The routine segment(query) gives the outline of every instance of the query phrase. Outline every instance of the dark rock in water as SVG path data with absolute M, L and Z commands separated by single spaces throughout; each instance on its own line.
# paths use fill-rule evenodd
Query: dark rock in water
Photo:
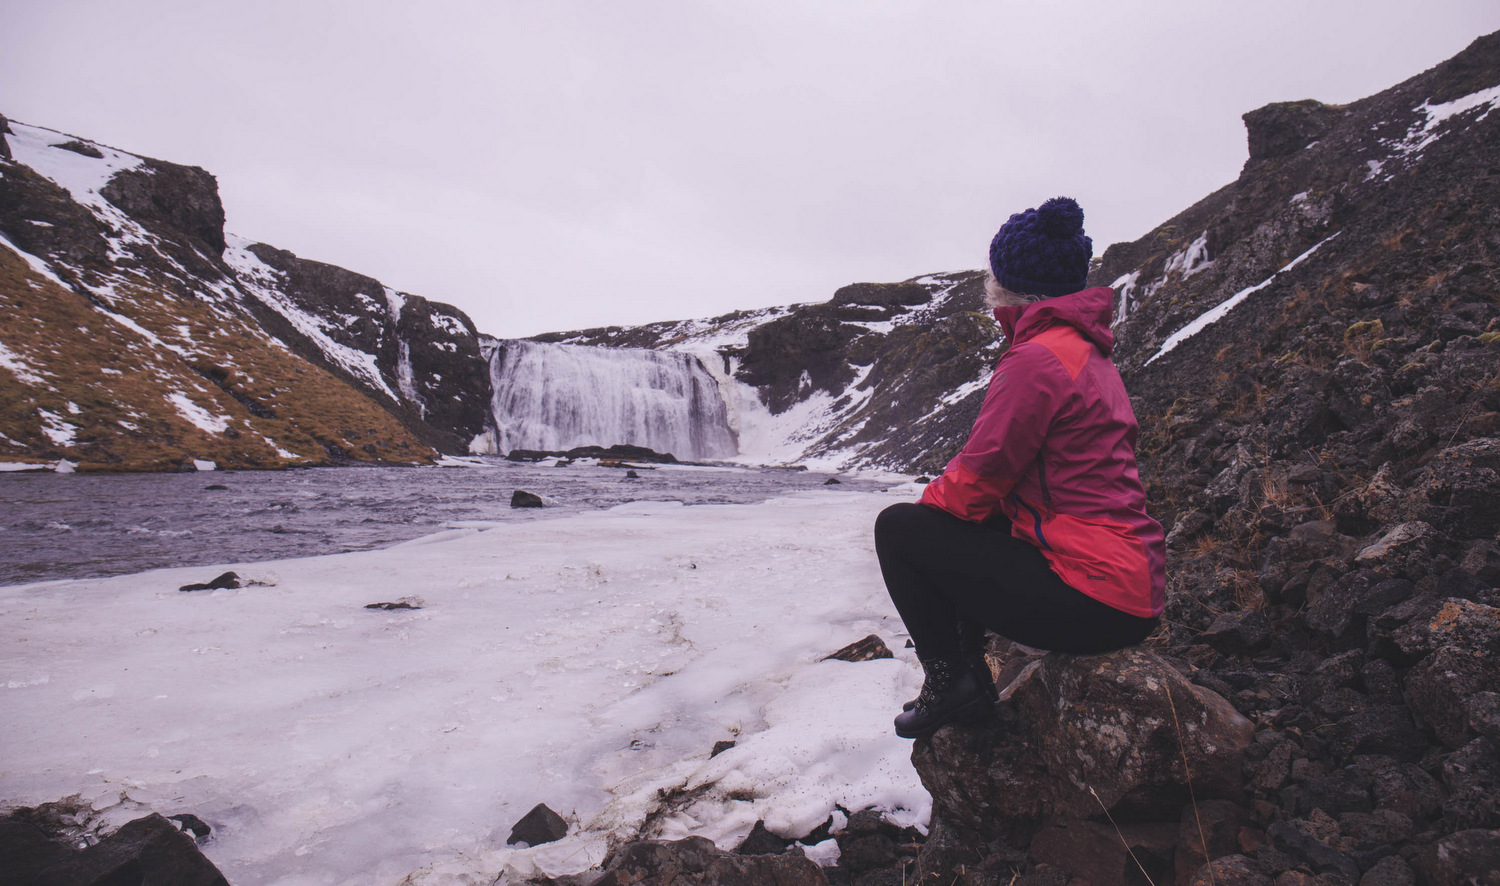
M 202 855 L 193 839 L 157 813 L 128 823 L 96 844 L 80 850 L 70 845 L 50 840 L 42 830 L 28 823 L 12 820 L 0 821 L 0 882 L 22 884 L 93 884 L 99 886 L 134 884 L 172 884 L 176 886 L 228 886 L 227 881 L 214 865 Z
M 364 606 L 365 609 L 370 610 L 393 611 L 391 610 L 420 610 L 422 607 L 407 601 L 398 601 L 396 602 L 383 602 L 368 604 Z
M 618 849 L 607 862 L 603 877 L 596 881 L 595 886 L 628 886 L 632 884 L 658 883 L 679 886 L 741 886 L 745 884 L 775 884 L 779 886 L 828 886 L 828 878 L 818 864 L 800 854 L 760 855 L 734 855 L 720 850 L 708 839 L 696 836 L 673 842 L 643 841 L 626 844 Z
M 197 583 L 181 586 L 179 590 L 185 592 L 224 589 L 237 589 L 244 586 L 239 576 L 233 570 L 221 574 L 207 583 Z
M 716 742 L 711 749 L 710 759 L 736 746 L 736 742 L 732 740 L 721 740 Z
M 573 448 L 563 454 L 569 459 L 589 458 L 625 460 L 653 463 L 675 464 L 678 460 L 670 453 L 658 453 L 646 447 L 623 444 L 615 444 L 608 447 L 590 446 Z
M 765 828 L 765 824 L 762 820 L 756 822 L 751 832 L 734 851 L 736 855 L 773 855 L 783 853 L 791 841 L 786 840 L 771 833 Z
M 205 487 L 206 490 L 213 491 L 223 491 L 228 490 L 228 486 L 221 484 L 212 484 Z
M 538 804 L 514 825 L 507 841 L 507 845 L 523 842 L 530 846 L 535 846 L 556 841 L 567 834 L 567 823 L 559 815 L 544 804 Z
M 1158 656 L 1141 648 L 1094 656 L 1047 655 L 1028 661 L 1001 691 L 1001 700 L 990 718 L 970 726 L 952 725 L 913 745 L 913 763 L 933 799 L 935 816 L 990 839 L 1023 844 L 1045 822 L 1092 820 L 1106 810 L 1134 821 L 1178 822 L 1182 805 L 1189 800 L 1184 754 L 1196 799 L 1237 799 L 1242 793 L 1243 757 L 1254 727 L 1221 697 L 1190 682 Z
M 840 485 L 841 481 L 835 477 L 831 477 L 826 479 L 823 485 L 827 486 L 830 485 Z
M 1471 829 L 1457 832 L 1438 840 L 1417 859 L 1417 866 L 1422 875 L 1421 880 L 1427 886 L 1500 886 L 1500 834 L 1492 830 Z
M 626 479 L 640 479 L 639 474 L 634 470 L 627 470 L 625 475 Z
M 675 464 L 679 462 L 671 453 L 658 453 L 648 448 L 626 444 L 616 444 L 608 447 L 592 446 L 576 447 L 566 451 L 550 451 L 515 449 L 507 453 L 506 460 L 534 462 L 549 458 L 556 458 L 570 461 L 585 458 L 616 461 L 627 461 L 666 464 Z
M 925 476 L 918 476 L 914 481 L 915 483 L 924 485 L 932 483 L 932 478 Z
M 825 657 L 821 660 L 838 660 L 850 662 L 857 662 L 893 658 L 893 654 L 879 636 L 872 634 L 860 640 L 848 645 Z
M 535 494 L 521 490 L 515 490 L 512 496 L 510 506 L 513 508 L 540 508 L 544 507 L 544 503 L 541 497 Z

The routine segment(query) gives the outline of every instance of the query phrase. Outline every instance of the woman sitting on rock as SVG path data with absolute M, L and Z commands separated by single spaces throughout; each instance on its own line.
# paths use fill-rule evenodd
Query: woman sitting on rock
M 1083 211 L 1071 198 L 1056 198 L 1010 217 L 991 241 L 987 295 L 1010 346 L 999 360 L 969 440 L 940 477 L 927 486 L 918 504 L 896 504 L 881 512 L 874 530 L 883 579 L 908 631 L 926 676 L 920 694 L 894 721 L 898 736 L 924 738 L 946 723 L 983 717 L 998 697 L 984 654 L 986 629 L 1026 646 L 1079 654 L 1101 653 L 1140 643 L 1157 627 L 1164 601 L 1164 542 L 1161 526 L 1147 514 L 1133 450 L 1139 428 L 1120 376 L 1111 360 L 1114 293 L 1109 287 L 1084 288 L 1093 246 L 1083 231 Z

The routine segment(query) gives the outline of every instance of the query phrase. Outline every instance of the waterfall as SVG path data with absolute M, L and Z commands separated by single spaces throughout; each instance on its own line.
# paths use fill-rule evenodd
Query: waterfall
M 625 444 L 638 445 L 686 459 L 721 458 L 736 455 L 737 445 L 719 383 L 695 355 L 642 349 L 617 349 L 508 340 L 487 348 L 492 389 L 491 408 L 498 436 L 494 444 L 499 454 L 517 449 L 560 451 L 579 446 Z

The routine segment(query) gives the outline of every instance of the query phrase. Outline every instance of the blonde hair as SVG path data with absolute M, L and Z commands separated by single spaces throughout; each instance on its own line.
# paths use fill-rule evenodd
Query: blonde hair
M 991 308 L 1006 306 L 1017 306 L 1030 304 L 1045 299 L 1045 296 L 1021 294 L 1010 291 L 1001 285 L 994 275 L 992 270 L 987 269 L 985 283 L 985 302 Z

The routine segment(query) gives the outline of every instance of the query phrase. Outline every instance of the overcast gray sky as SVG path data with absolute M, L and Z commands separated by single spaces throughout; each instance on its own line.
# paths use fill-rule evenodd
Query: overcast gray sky
M 1343 103 L 1382 90 L 1443 60 L 1500 24 L 1495 0 L 1260 0 L 1256 2 L 765 2 L 363 2 L 168 0 L 0 0 L 0 113 L 161 159 L 202 166 L 217 176 L 231 232 L 380 278 L 386 285 L 462 307 L 483 331 L 505 337 L 598 325 L 708 316 L 734 309 L 827 299 L 840 284 L 983 266 L 989 237 L 1009 214 L 1063 193 L 1081 201 L 1096 248 L 1135 238 L 1236 176 L 1246 156 L 1241 114 L 1269 102 L 1307 98 Z

